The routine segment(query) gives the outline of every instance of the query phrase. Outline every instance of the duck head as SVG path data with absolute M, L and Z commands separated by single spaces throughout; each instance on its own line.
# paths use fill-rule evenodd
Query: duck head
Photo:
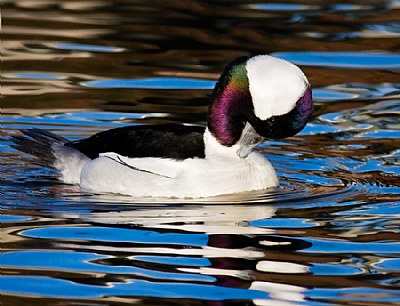
M 267 55 L 259 55 L 252 57 L 240 57 L 227 66 L 216 85 L 213 93 L 208 115 L 208 129 L 221 145 L 227 146 L 240 145 L 238 153 L 239 157 L 246 157 L 256 145 L 266 139 L 280 139 L 292 136 L 301 131 L 309 120 L 313 108 L 311 87 L 304 73 L 296 66 L 284 60 Z

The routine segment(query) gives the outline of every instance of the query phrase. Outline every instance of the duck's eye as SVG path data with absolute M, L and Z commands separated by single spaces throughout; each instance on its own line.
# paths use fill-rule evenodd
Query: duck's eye
M 276 116 L 274 116 L 270 118 L 267 120 L 267 122 L 269 126 L 273 126 L 274 125 L 276 120 Z

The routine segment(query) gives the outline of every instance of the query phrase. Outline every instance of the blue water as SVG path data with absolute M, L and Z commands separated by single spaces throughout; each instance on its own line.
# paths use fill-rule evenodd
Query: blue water
M 4 0 L 2 4 L 2 40 L 0 165 L 1 211 L 0 297 L 2 305 L 264 305 L 400 305 L 400 52 L 399 1 L 349 1 L 342 3 L 288 1 L 280 3 L 180 1 L 157 2 L 133 1 L 40 1 Z M 281 186 L 274 190 L 195 200 L 126 197 L 119 195 L 82 193 L 77 187 L 60 183 L 55 172 L 35 165 L 33 158 L 13 149 L 8 136 L 19 134 L 20 129 L 35 127 L 46 129 L 73 140 L 107 129 L 124 125 L 170 123 L 205 124 L 209 96 L 224 66 L 236 56 L 267 53 L 290 61 L 300 66 L 312 84 L 315 110 L 311 121 L 301 133 L 288 139 L 263 143 L 257 149 L 271 161 L 280 178 Z

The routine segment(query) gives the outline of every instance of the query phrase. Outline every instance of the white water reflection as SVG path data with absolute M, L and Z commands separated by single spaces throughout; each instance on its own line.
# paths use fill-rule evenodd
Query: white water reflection
M 260 227 L 250 226 L 249 222 L 261 219 L 267 219 L 273 217 L 276 209 L 268 206 L 260 206 L 256 205 L 252 206 L 232 205 L 208 205 L 202 206 L 194 205 L 193 207 L 175 208 L 164 209 L 160 208 L 154 208 L 148 209 L 142 208 L 134 210 L 125 210 L 122 212 L 104 212 L 85 214 L 60 214 L 64 218 L 77 218 L 87 222 L 106 224 L 132 224 L 137 226 L 164 229 L 172 229 L 181 230 L 189 232 L 198 232 L 210 234 L 269 234 L 274 232 L 274 230 Z
M 281 284 L 272 282 L 260 281 L 256 281 L 251 284 L 250 288 L 256 290 L 267 292 L 272 299 L 273 300 L 266 300 L 258 299 L 254 300 L 254 304 L 261 306 L 295 306 L 306 301 L 304 293 L 306 290 L 306 288 L 298 286 L 293 285 Z

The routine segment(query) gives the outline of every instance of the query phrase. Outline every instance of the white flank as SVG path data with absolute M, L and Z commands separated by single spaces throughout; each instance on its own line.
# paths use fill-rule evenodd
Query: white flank
M 204 136 L 206 147 L 206 158 L 192 158 L 181 161 L 161 158 L 129 158 L 113 153 L 103 153 L 100 157 L 85 163 L 80 176 L 80 186 L 85 190 L 99 192 L 108 192 L 140 196 L 152 196 L 190 198 L 206 197 L 219 195 L 236 193 L 253 190 L 259 190 L 278 185 L 278 179 L 272 166 L 260 153 L 253 152 L 243 159 L 237 155 L 238 146 L 228 147 L 222 146 L 207 130 Z
M 64 182 L 68 184 L 80 184 L 80 176 L 82 168 L 91 160 L 88 157 L 76 149 L 59 144 L 53 144 L 52 149 L 53 153 L 56 158 L 56 162 L 54 163 L 54 167 L 59 171 L 60 175 L 60 179 Z

